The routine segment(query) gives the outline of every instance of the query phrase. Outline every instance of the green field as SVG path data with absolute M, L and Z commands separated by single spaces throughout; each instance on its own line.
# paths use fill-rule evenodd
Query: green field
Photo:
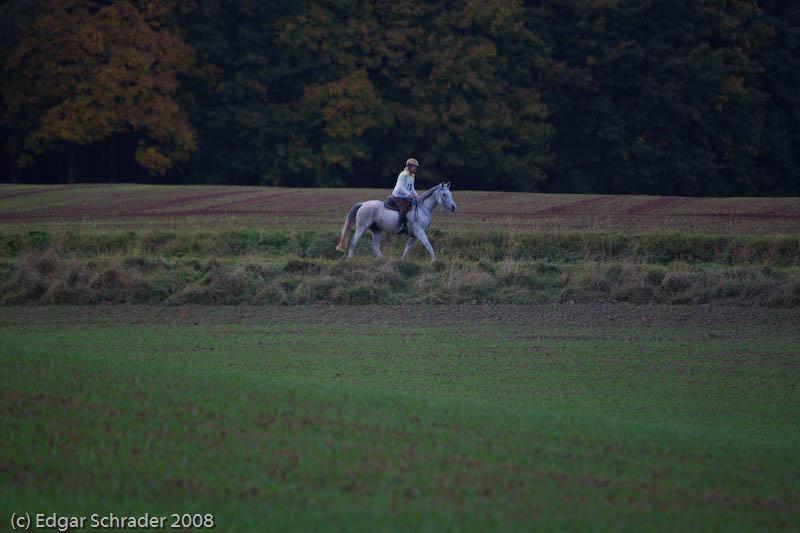
M 221 531 L 305 529 L 380 529 L 483 530 L 495 527 L 621 530 L 755 530 L 800 528 L 800 406 L 797 311 L 742 311 L 595 306 L 280 307 L 36 307 L 0 309 L 3 395 L 2 444 L 3 515 L 25 511 L 71 515 L 213 513 Z
M 404 240 L 387 237 L 385 261 L 370 256 L 365 242 L 354 261 L 345 261 L 333 250 L 349 204 L 381 195 L 377 190 L 305 190 L 235 187 L 76 186 L 0 186 L 0 483 L 0 517 L 8 528 L 13 514 L 71 517 L 109 516 L 164 516 L 167 530 L 174 513 L 224 531 L 347 530 L 583 530 L 644 531 L 799 530 L 800 520 L 800 208 L 797 199 L 705 199 L 454 192 L 458 213 L 436 213 L 430 235 L 439 259 L 431 264 L 420 246 L 407 262 L 396 261 Z

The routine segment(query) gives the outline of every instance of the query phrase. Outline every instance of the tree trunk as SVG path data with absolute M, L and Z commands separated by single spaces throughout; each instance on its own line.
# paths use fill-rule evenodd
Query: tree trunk
M 17 183 L 19 179 L 19 168 L 17 162 L 17 157 L 15 153 L 10 159 L 10 174 L 12 183 Z
M 75 161 L 75 149 L 74 145 L 70 144 L 67 149 L 66 156 L 66 163 L 67 183 L 71 184 L 75 183 L 76 166 Z

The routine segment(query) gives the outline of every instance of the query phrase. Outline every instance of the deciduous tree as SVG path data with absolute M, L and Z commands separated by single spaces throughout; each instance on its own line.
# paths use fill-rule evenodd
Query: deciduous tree
M 192 61 L 192 50 L 164 25 L 170 7 L 162 2 L 116 0 L 112 3 L 90 0 L 45 0 L 41 13 L 5 55 L 5 78 L 0 86 L 4 103 L 2 121 L 11 132 L 11 148 L 22 165 L 31 163 L 37 155 L 53 151 L 71 151 L 76 146 L 97 143 L 115 135 L 136 133 L 135 158 L 141 166 L 156 174 L 162 174 L 179 163 L 187 160 L 195 146 L 195 133 L 175 96 L 179 89 L 178 76 L 188 70 Z

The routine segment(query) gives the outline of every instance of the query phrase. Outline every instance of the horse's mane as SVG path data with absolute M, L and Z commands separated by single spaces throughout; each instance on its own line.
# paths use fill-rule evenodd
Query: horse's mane
M 441 184 L 438 184 L 423 193 L 419 196 L 419 201 L 425 200 L 426 198 L 437 191 L 441 186 Z

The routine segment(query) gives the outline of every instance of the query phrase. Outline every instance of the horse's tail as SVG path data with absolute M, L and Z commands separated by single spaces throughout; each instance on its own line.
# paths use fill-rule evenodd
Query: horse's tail
M 345 252 L 347 248 L 351 228 L 356 216 L 357 211 L 358 211 L 364 203 L 356 203 L 350 210 L 343 227 L 339 243 L 336 248 L 338 251 Z

